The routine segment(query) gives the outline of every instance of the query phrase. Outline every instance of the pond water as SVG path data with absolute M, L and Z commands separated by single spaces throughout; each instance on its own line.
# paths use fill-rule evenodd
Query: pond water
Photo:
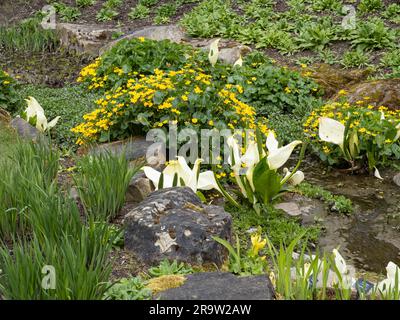
M 391 170 L 382 170 L 381 174 L 384 180 L 380 180 L 372 176 L 364 175 L 354 175 L 342 173 L 334 170 L 328 172 L 318 161 L 307 160 L 301 166 L 306 175 L 306 180 L 312 184 L 319 185 L 335 194 L 341 194 L 351 199 L 354 206 L 354 211 L 349 217 L 335 213 L 329 213 L 325 210 L 324 205 L 315 200 L 311 207 L 310 214 L 303 219 L 304 223 L 320 220 L 322 225 L 326 228 L 320 239 L 319 245 L 321 249 L 330 251 L 335 247 L 340 246 L 339 250 L 347 261 L 352 264 L 359 270 L 380 273 L 385 273 L 386 264 L 390 261 L 400 265 L 400 187 L 394 184 L 392 179 L 395 173 Z

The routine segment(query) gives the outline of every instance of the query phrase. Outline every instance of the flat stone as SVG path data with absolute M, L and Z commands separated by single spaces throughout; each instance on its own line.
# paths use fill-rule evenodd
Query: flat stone
M 230 241 L 231 237 L 232 217 L 221 207 L 204 205 L 190 188 L 186 187 L 160 189 L 150 195 L 124 217 L 125 233 L 125 248 L 134 252 L 136 256 L 146 263 L 157 263 L 164 259 L 176 260 L 194 264 L 214 264 L 221 266 L 227 255 L 226 249 L 214 240 L 214 236 Z
M 277 204 L 274 206 L 276 209 L 280 209 L 284 211 L 286 213 L 291 216 L 298 216 L 302 214 L 298 204 L 294 202 L 284 202 Z
M 56 28 L 60 35 L 61 45 L 70 51 L 74 51 L 80 53 L 84 53 L 93 56 L 98 56 L 102 47 L 103 47 L 112 40 L 112 35 L 119 29 L 103 27 L 96 25 L 88 25 L 64 23 L 58 23 Z
M 163 144 L 150 141 L 146 141 L 146 138 L 141 136 L 136 136 L 125 140 L 100 144 L 88 147 L 83 147 L 78 150 L 78 155 L 86 155 L 84 154 L 96 155 L 109 152 L 116 155 L 120 155 L 124 152 L 128 161 L 142 161 L 153 167 L 159 167 L 166 162 L 166 151 Z
M 33 140 L 37 140 L 41 134 L 41 132 L 36 128 L 31 125 L 26 121 L 19 117 L 15 117 L 10 123 L 11 127 L 15 129 L 19 136 L 26 139 Z
M 182 286 L 164 291 L 158 294 L 157 297 L 162 300 L 273 300 L 275 295 L 273 287 L 269 279 L 266 275 L 239 277 L 227 272 L 208 272 L 204 273 L 197 273 L 186 276 L 187 279 Z

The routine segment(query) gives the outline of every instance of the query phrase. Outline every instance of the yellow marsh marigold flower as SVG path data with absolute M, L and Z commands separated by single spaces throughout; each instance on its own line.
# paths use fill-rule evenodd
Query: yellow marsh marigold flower
M 192 120 L 192 124 L 193 122 L 194 124 L 198 123 L 198 119 L 196 118 L 192 118 L 191 122 Z
M 339 91 L 338 94 L 341 95 L 347 95 L 347 91 L 343 89 Z

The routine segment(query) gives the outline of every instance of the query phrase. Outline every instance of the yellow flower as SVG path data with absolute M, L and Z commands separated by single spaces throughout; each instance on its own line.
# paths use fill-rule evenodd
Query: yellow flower
M 181 97 L 183 101 L 188 101 L 188 99 L 187 95 L 182 95 Z
M 138 37 L 138 40 L 141 42 L 145 42 L 145 38 L 143 37 Z
M 214 126 L 214 124 L 213 120 L 209 120 L 208 123 L 210 126 Z
M 266 245 L 267 241 L 266 239 L 262 240 L 260 235 L 258 234 L 256 234 L 251 236 L 252 250 L 252 252 L 254 255 L 258 255 L 259 251 L 263 249 Z
M 341 95 L 346 95 L 347 93 L 347 91 L 343 89 L 339 91 L 338 94 Z
M 191 122 L 192 120 L 192 123 L 196 124 L 198 121 L 198 119 L 196 118 L 192 118 Z
M 285 89 L 284 89 L 286 93 L 289 93 L 287 94 L 291 93 L 291 89 L 289 87 L 285 87 Z

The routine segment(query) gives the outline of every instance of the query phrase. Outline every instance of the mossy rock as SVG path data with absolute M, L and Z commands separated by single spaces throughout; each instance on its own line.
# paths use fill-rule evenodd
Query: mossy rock
M 9 123 L 11 119 L 10 114 L 5 110 L 1 108 L 0 109 L 0 122 L 3 123 Z
M 370 73 L 370 71 L 366 69 L 362 70 L 351 70 L 339 69 L 331 66 L 327 64 L 315 64 L 310 67 L 311 74 L 310 77 L 323 88 L 326 98 L 332 97 L 336 93 L 341 89 L 345 89 L 353 85 L 365 80 Z
M 391 110 L 400 110 L 400 78 L 395 78 L 393 79 L 386 79 L 370 81 L 360 83 L 353 86 L 348 89 L 347 99 L 351 103 L 365 99 L 365 97 L 368 97 L 368 103 L 372 105 L 377 107 L 381 106 L 385 106 Z M 336 95 L 333 99 L 337 99 L 339 95 Z

